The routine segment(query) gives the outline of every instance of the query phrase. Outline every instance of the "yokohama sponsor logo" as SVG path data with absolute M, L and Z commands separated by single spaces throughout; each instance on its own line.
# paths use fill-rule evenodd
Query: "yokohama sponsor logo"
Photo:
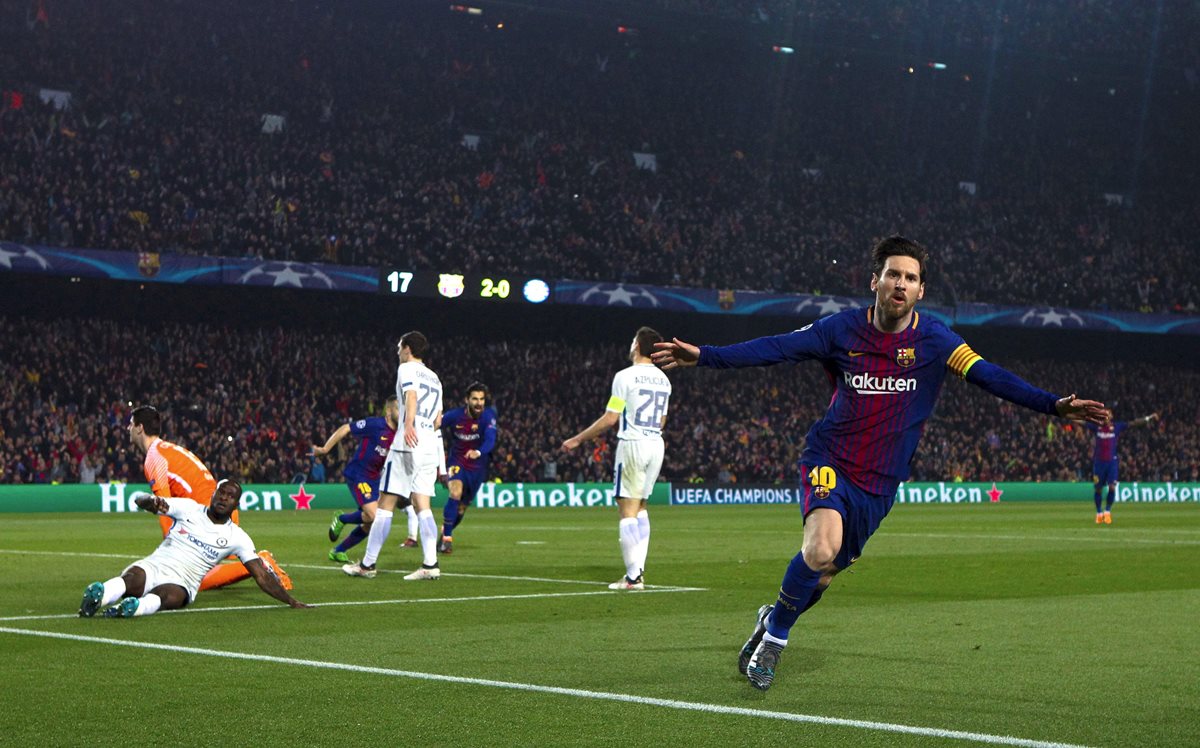
M 847 385 L 852 388 L 860 394 L 869 395 L 884 395 L 905 392 L 914 392 L 917 388 L 917 382 L 915 378 L 880 377 L 865 373 L 853 374 L 844 371 L 844 379 Z

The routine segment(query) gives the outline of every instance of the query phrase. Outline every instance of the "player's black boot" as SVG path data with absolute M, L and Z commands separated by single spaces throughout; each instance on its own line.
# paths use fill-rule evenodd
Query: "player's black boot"
M 746 642 L 739 653 L 738 668 L 739 673 L 745 677 L 750 659 L 761 640 L 766 630 L 766 618 L 774 607 L 771 603 L 760 607 L 756 616 L 756 622 L 751 636 Z
M 771 687 L 783 648 L 779 645 L 768 641 L 760 641 L 752 655 L 747 667 L 747 677 L 751 685 L 760 690 L 765 691 Z

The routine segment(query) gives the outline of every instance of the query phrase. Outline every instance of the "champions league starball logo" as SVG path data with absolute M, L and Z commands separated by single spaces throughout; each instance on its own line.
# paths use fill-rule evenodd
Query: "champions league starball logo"
M 315 288 L 333 289 L 335 285 L 332 279 L 316 266 L 292 261 L 268 261 L 260 264 L 252 268 L 238 278 L 237 283 L 245 285 L 266 285 L 276 287 Z
M 40 254 L 28 246 L 10 243 L 0 243 L 0 267 L 9 270 L 31 270 L 35 269 L 50 270 L 52 265 Z
M 855 306 L 855 302 L 849 299 L 839 299 L 832 296 L 821 297 L 815 296 L 807 298 L 796 305 L 793 311 L 799 313 L 815 310 L 821 316 L 827 316 Z
M 1083 327 L 1085 323 L 1082 317 L 1069 309 L 1060 311 L 1053 307 L 1049 307 L 1043 312 L 1036 308 L 1031 309 L 1021 316 L 1020 321 L 1023 325 L 1046 327 L 1051 326 L 1062 327 L 1066 326 Z
M 661 304 L 655 295 L 643 287 L 639 286 L 631 286 L 627 288 L 624 284 L 618 283 L 615 288 L 609 289 L 602 288 L 601 284 L 596 284 L 581 294 L 579 300 L 583 302 L 594 303 L 588 300 L 600 294 L 605 297 L 604 305 L 613 306 L 617 305 L 630 306 L 646 306 L 657 307 Z

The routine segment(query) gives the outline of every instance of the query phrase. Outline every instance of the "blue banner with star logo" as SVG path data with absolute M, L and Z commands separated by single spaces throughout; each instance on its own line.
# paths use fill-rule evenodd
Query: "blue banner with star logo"
M 235 285 L 285 287 L 337 291 L 375 292 L 378 288 L 377 274 L 373 269 L 356 267 L 246 258 L 233 258 L 103 250 L 68 249 L 0 242 L 0 271 L 132 281 L 213 285 Z
M 297 288 L 319 291 L 350 291 L 370 293 L 380 292 L 379 270 L 374 268 L 251 258 L 230 258 L 107 250 L 69 249 L 0 242 L 0 271 L 146 282 Z M 808 322 L 846 309 L 871 305 L 872 298 L 754 291 L 686 288 L 615 282 L 562 280 L 552 284 L 552 303 L 614 308 L 631 308 L 712 314 L 785 316 Z M 1044 329 L 1077 329 L 1137 333 L 1200 335 L 1200 316 L 1189 314 L 1151 314 L 1072 309 L 1051 306 L 1009 307 L 966 302 L 953 307 L 922 303 L 921 313 L 954 327 L 975 326 Z

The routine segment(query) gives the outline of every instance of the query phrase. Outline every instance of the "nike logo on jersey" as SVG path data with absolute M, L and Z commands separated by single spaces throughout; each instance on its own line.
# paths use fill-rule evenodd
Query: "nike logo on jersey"
M 866 355 L 866 352 L 863 352 L 849 351 L 848 354 L 849 357 L 857 357 L 861 356 Z

